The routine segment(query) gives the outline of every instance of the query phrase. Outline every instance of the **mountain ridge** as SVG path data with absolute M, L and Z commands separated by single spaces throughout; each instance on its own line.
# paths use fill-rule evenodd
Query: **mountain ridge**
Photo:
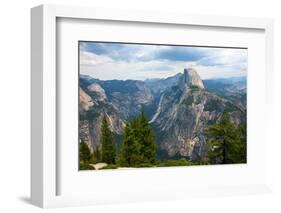
M 224 111 L 229 111 L 232 121 L 237 124 L 246 121 L 244 101 L 240 100 L 245 91 L 238 90 L 236 97 L 235 87 L 231 84 L 225 86 L 225 90 L 231 90 L 224 96 L 221 95 L 221 88 L 214 87 L 215 83 L 208 81 L 202 80 L 195 69 L 191 68 L 186 68 L 183 73 L 163 79 L 147 79 L 143 81 L 137 80 L 112 80 L 104 81 L 83 75 L 80 76 L 81 87 L 93 101 L 93 106 L 88 110 L 82 110 L 81 114 L 95 114 L 98 116 L 90 121 L 84 116 L 81 122 L 88 123 L 88 127 L 84 125 L 82 129 L 92 128 L 93 135 L 89 132 L 84 134 L 83 140 L 89 140 L 92 147 L 98 146 L 99 142 L 98 128 L 103 112 L 111 120 L 110 124 L 112 131 L 119 136 L 126 122 L 136 115 L 143 109 L 147 112 L 151 124 L 158 134 L 157 141 L 160 148 L 159 152 L 166 153 L 164 155 L 168 158 L 179 156 L 187 157 L 192 159 L 198 155 L 203 159 L 206 153 L 206 139 L 204 133 L 205 128 L 218 120 Z M 236 98 L 239 100 L 239 104 L 235 104 Z M 91 92 L 90 87 L 96 88 Z

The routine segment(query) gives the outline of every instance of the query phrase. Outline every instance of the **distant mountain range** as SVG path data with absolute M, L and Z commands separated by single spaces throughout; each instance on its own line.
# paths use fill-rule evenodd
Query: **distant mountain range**
M 145 111 L 156 133 L 156 137 L 158 145 L 158 159 L 176 159 L 182 157 L 193 159 L 198 156 L 203 159 L 206 154 L 206 140 L 204 131 L 207 126 L 216 122 L 220 117 L 224 111 L 228 111 L 234 124 L 246 123 L 246 78 L 242 77 L 202 80 L 195 69 L 184 69 L 184 73 L 179 73 L 171 77 L 163 79 L 148 79 L 143 81 L 135 80 L 99 80 L 86 75 L 80 75 L 79 113 L 80 115 L 79 129 L 80 139 L 86 141 L 93 149 L 99 145 L 99 132 L 103 113 L 107 116 L 110 122 L 110 127 L 114 134 L 118 145 L 121 139 L 120 136 L 127 121 L 139 114 L 142 109 Z

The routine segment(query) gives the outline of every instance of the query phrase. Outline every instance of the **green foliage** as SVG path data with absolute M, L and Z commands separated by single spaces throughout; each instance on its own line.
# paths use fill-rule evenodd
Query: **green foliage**
M 87 144 L 88 143 L 86 143 L 83 141 L 81 141 L 79 145 L 79 158 L 80 162 L 89 162 L 91 158 L 91 152 Z
M 114 141 L 113 134 L 110 129 L 105 115 L 104 116 L 102 121 L 100 138 L 101 148 L 101 161 L 109 164 L 115 164 L 116 160 L 116 149 Z
M 215 140 L 210 140 L 208 143 L 209 147 L 209 151 L 207 155 L 209 159 L 210 164 L 213 164 L 226 163 L 226 160 L 224 160 L 224 150 L 225 148 L 221 141 Z
M 123 131 L 121 147 L 119 158 L 119 162 L 120 166 L 127 167 L 132 166 L 137 164 L 141 162 L 140 155 L 139 151 L 140 149 L 140 145 L 137 140 L 136 137 L 135 133 L 136 129 L 135 130 L 136 122 L 136 118 L 129 123 L 127 123 Z
M 142 111 L 138 119 L 139 119 L 139 127 L 137 137 L 138 135 L 138 140 L 140 144 L 140 153 L 142 157 L 142 163 L 155 163 L 156 159 L 156 149 L 155 134 L 152 128 L 148 122 L 148 120 L 144 112 L 145 111 Z
M 154 132 L 152 128 L 148 122 L 148 120 L 143 110 L 140 115 L 128 123 L 126 125 L 124 129 L 120 153 L 119 158 L 119 165 L 126 167 L 135 167 L 145 163 L 150 164 L 155 163 L 156 159 L 156 145 Z
M 198 154 L 200 153 L 197 153 L 192 161 L 192 164 L 195 165 L 206 165 L 209 163 L 205 160 L 202 160 L 200 155 Z
M 83 141 L 81 141 L 79 145 L 79 169 L 82 170 L 95 170 L 93 169 L 95 168 L 90 165 L 91 157 L 92 157 L 91 152 L 88 146 L 88 144 Z
M 204 111 L 211 111 L 209 112 L 214 111 L 216 110 L 216 111 L 220 109 L 221 102 L 218 100 L 210 99 L 212 100 L 210 100 L 206 103 L 204 107 Z
M 101 152 L 99 147 L 96 147 L 96 149 L 94 149 L 93 153 L 92 153 L 90 162 L 92 163 L 96 163 L 101 162 Z
M 191 85 L 190 88 L 192 93 L 193 92 L 198 91 L 200 88 L 199 87 L 195 85 Z
M 224 111 L 227 112 L 231 112 L 240 110 L 238 107 L 233 104 L 232 104 L 229 102 L 228 101 L 225 105 L 225 107 Z
M 95 168 L 88 163 L 80 162 L 79 167 L 80 170 L 95 170 Z
M 160 167 L 165 167 L 180 166 L 189 166 L 193 164 L 191 162 L 186 160 L 185 158 L 182 158 L 178 160 L 164 160 L 158 163 L 157 166 Z
M 224 163 L 222 164 L 241 163 L 246 162 L 246 132 L 245 125 L 236 127 L 231 121 L 228 113 L 224 112 L 220 119 L 218 123 L 213 125 L 206 129 L 207 142 L 209 146 L 209 150 L 207 156 L 208 154 L 209 163 L 213 164 L 217 164 Z
M 137 165 L 134 167 L 139 168 L 144 168 L 155 167 L 156 165 L 155 164 L 147 163 L 141 163 Z
M 237 133 L 239 136 L 240 141 L 239 142 L 237 145 L 238 146 L 237 149 L 238 149 L 237 154 L 237 163 L 246 163 L 247 161 L 247 132 L 246 125 L 244 124 L 240 124 L 237 129 Z
M 224 106 L 221 104 L 222 102 L 218 100 L 210 99 L 212 100 L 207 101 L 207 102 L 204 107 L 204 111 L 219 111 L 223 112 L 221 111 L 228 112 L 239 111 L 240 109 L 236 106 L 233 104 L 229 102 L 226 102 Z
M 191 106 L 194 100 L 192 95 L 190 95 L 182 102 L 188 106 Z

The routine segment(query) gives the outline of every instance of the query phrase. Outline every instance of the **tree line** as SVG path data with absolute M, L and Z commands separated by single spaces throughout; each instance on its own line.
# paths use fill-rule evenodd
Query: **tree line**
M 135 167 L 153 165 L 156 161 L 156 153 L 157 147 L 155 139 L 155 134 L 153 130 L 148 121 L 146 114 L 142 111 L 139 116 L 135 117 L 131 121 L 127 122 L 123 131 L 122 136 L 122 142 L 118 153 L 113 133 L 110 129 L 108 122 L 107 116 L 104 114 L 100 131 L 100 146 L 96 147 L 92 154 L 87 144 L 83 140 L 80 144 L 80 169 L 94 169 L 90 166 L 90 162 L 96 163 L 101 161 L 110 165 L 117 165 L 121 167 Z
M 207 158 L 209 164 L 224 164 L 243 163 L 247 163 L 247 133 L 246 124 L 240 124 L 237 126 L 232 122 L 229 113 L 224 112 L 221 117 L 217 123 L 210 126 L 206 129 L 207 142 L 208 148 Z
M 122 140 L 120 148 L 117 149 L 113 133 L 109 126 L 107 116 L 104 114 L 100 131 L 100 146 L 96 147 L 92 153 L 86 143 L 82 141 L 80 144 L 80 152 L 79 156 L 80 160 L 80 169 L 93 169 L 89 163 L 94 163 L 103 162 L 109 164 L 108 168 L 127 167 L 140 167 L 163 166 L 178 166 L 191 165 L 214 164 L 246 163 L 247 158 L 246 133 L 246 124 L 235 125 L 232 121 L 228 112 L 224 112 L 218 121 L 214 124 L 207 127 L 205 131 L 207 148 L 205 158 L 201 159 L 198 153 L 192 161 L 185 158 L 177 160 L 166 160 L 161 162 L 157 160 L 157 145 L 155 139 L 155 133 L 148 121 L 146 114 L 142 111 L 139 116 L 126 123 L 122 133 Z

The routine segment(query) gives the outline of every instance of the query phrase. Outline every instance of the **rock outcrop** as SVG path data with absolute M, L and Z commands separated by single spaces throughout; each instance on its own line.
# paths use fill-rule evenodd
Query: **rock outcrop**
M 95 99 L 96 97 L 97 101 L 103 101 L 107 99 L 105 98 L 107 98 L 104 90 L 100 85 L 96 83 L 93 83 L 87 87 L 89 91 L 95 94 L 96 95 Z
M 170 157 L 177 156 L 181 156 L 188 157 L 192 159 L 199 155 L 204 159 L 206 152 L 206 145 L 205 130 L 207 126 L 217 121 L 224 111 L 229 111 L 233 121 L 238 124 L 240 122 L 245 118 L 245 112 L 228 100 L 206 90 L 205 89 L 203 82 L 195 69 L 185 69 L 183 74 L 177 85 L 167 89 L 162 93 L 157 110 L 150 123 L 157 129 L 158 135 L 158 141 L 162 150 Z
M 80 76 L 80 83 L 81 87 L 80 92 L 80 139 L 87 141 L 94 148 L 99 145 L 99 135 L 102 117 L 106 116 L 109 122 L 110 127 L 114 134 L 119 139 L 126 122 L 140 113 L 141 109 L 145 110 L 156 133 L 156 138 L 159 145 L 159 152 L 166 158 L 188 157 L 192 159 L 199 156 L 204 159 L 206 152 L 206 144 L 205 129 L 211 124 L 215 123 L 220 117 L 224 111 L 229 112 L 232 120 L 237 125 L 242 122 L 246 122 L 246 109 L 244 103 L 244 99 L 246 90 L 236 89 L 232 84 L 224 86 L 226 90 L 220 91 L 221 87 L 215 89 L 213 81 L 208 82 L 208 86 L 212 86 L 210 91 L 204 84 L 195 68 L 186 68 L 184 72 L 165 79 L 152 79 L 144 81 L 128 80 L 124 81 L 116 80 L 103 81 L 86 76 Z M 231 90 L 231 92 L 225 93 L 223 92 Z
M 90 108 L 91 107 L 94 105 L 92 98 L 86 93 L 85 92 L 84 90 L 80 88 L 79 91 L 79 99 L 80 101 L 79 106 L 79 110 L 81 110 L 88 111 Z
M 204 89 L 204 85 L 200 77 L 197 72 L 194 68 L 185 68 L 184 71 L 184 82 L 188 87 L 192 87 L 193 86 L 197 87 L 201 89 Z

